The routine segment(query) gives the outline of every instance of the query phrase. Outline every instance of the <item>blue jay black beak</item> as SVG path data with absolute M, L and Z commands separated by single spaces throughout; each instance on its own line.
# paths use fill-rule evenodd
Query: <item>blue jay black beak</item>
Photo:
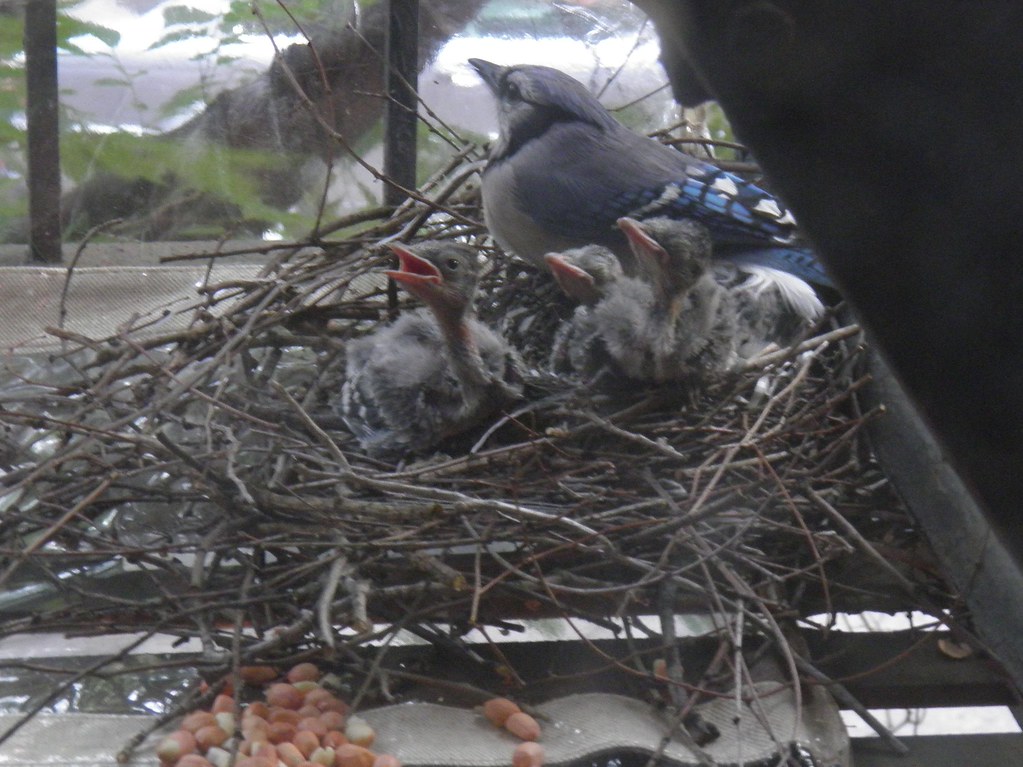
M 478 73 L 491 90 L 497 92 L 501 75 L 505 68 L 499 65 L 477 58 L 472 58 L 467 61 Z

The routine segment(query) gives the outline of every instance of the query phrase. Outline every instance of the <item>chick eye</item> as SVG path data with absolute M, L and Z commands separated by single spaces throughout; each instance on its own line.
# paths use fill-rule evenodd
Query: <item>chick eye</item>
M 451 258 L 446 261 L 446 266 L 449 270 L 456 271 L 459 266 L 459 260 Z

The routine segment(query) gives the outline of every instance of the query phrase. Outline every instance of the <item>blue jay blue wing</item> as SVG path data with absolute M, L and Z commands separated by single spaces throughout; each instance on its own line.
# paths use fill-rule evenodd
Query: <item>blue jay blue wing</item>
M 624 210 L 623 215 L 642 219 L 659 216 L 694 219 L 708 227 L 717 242 L 730 243 L 772 242 L 783 243 L 792 238 L 791 220 L 775 200 L 754 185 L 717 168 L 702 169 L 694 166 L 689 172 L 706 171 L 704 176 L 689 175 L 662 185 L 624 191 L 619 197 L 611 200 L 611 208 Z
M 659 216 L 695 218 L 708 227 L 716 243 L 748 244 L 786 244 L 795 236 L 795 222 L 784 207 L 765 191 L 742 179 L 623 128 L 600 131 L 587 124 L 567 122 L 551 126 L 543 140 L 522 147 L 514 159 L 515 186 L 518 203 L 539 225 L 566 238 L 603 243 L 619 243 L 614 221 L 621 217 L 649 218 Z M 558 153 L 549 152 L 551 145 L 562 149 Z

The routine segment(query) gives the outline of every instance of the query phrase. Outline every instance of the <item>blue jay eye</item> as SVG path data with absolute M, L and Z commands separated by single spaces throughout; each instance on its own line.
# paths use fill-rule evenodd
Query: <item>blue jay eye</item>
M 522 95 L 519 87 L 516 83 L 512 82 L 506 85 L 505 93 L 508 98 L 512 100 L 522 100 Z

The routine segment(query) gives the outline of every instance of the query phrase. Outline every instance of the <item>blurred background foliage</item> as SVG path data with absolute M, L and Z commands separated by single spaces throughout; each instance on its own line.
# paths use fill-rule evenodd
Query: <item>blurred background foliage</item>
M 346 0 L 261 0 L 58 0 L 58 34 L 61 86 L 61 161 L 65 239 L 76 240 L 98 224 L 117 218 L 125 220 L 103 235 L 131 239 L 184 239 L 247 236 L 275 239 L 306 237 L 317 223 L 380 202 L 381 185 L 315 124 L 280 75 L 281 57 L 301 81 L 307 40 L 321 53 L 340 40 L 338 58 L 363 58 L 362 69 L 338 63 L 332 96 L 317 93 L 321 72 L 311 71 L 302 86 L 325 114 L 328 106 L 339 114 L 335 125 L 358 154 L 374 167 L 380 167 L 382 97 L 366 73 L 380 68 L 380 58 L 357 46 L 376 42 L 372 29 L 382 12 L 381 3 Z M 473 54 L 504 63 L 546 63 L 565 69 L 591 87 L 630 127 L 647 132 L 671 124 L 679 118 L 658 64 L 655 34 L 641 13 L 626 0 L 524 0 L 422 0 L 425 68 L 420 76 L 421 97 L 442 119 L 421 123 L 418 140 L 420 182 L 448 163 L 463 139 L 484 143 L 497 127 L 488 93 L 464 62 Z M 20 7 L 0 5 L 0 241 L 24 242 L 27 231 L 27 189 L 23 19 Z M 730 137 L 718 111 L 707 118 L 716 137 Z M 358 23 L 363 41 L 345 41 L 348 22 Z M 134 22 L 147 21 L 144 32 Z

